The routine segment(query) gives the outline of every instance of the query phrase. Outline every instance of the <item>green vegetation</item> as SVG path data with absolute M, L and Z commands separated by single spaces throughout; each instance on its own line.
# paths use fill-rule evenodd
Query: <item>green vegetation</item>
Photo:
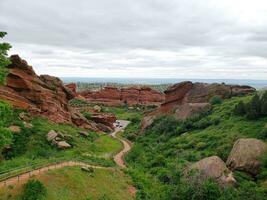
M 35 118 L 30 122 L 33 126 L 33 128 L 25 128 L 23 124 L 19 119 L 18 115 L 19 111 L 14 110 L 7 104 L 3 102 L 0 102 L 0 146 L 3 159 L 0 163 L 0 172 L 3 172 L 19 168 L 24 168 L 40 164 L 44 165 L 56 161 L 78 159 L 92 164 L 96 164 L 106 166 L 114 166 L 115 164 L 111 156 L 122 148 L 122 144 L 115 139 L 106 135 L 99 135 L 91 131 L 89 135 L 86 139 L 78 134 L 81 129 L 70 125 L 62 124 L 56 124 L 42 118 Z M 46 140 L 47 134 L 51 129 L 62 133 L 68 136 L 67 142 L 72 145 L 72 148 L 64 151 L 58 149 Z M 18 134 L 12 133 L 6 128 L 11 125 L 18 125 L 22 131 Z M 8 150 L 2 150 L 8 146 Z
M 7 51 L 11 48 L 10 44 L 6 43 L 0 43 L 0 84 L 4 84 L 5 82 L 6 76 L 8 73 L 8 71 L 6 67 L 6 66 L 11 63 L 10 62 L 8 58 L 7 57 Z M 0 32 L 0 39 L 4 37 L 7 33 L 5 32 Z
M 69 103 L 71 106 L 75 106 L 79 107 L 82 106 L 86 106 L 90 104 L 86 101 L 81 99 L 73 99 L 69 101 Z
M 43 200 L 88 200 L 98 200 L 102 199 L 117 200 L 132 200 L 133 198 L 129 193 L 128 188 L 131 184 L 130 178 L 122 172 L 118 170 L 100 169 L 94 169 L 94 173 L 88 173 L 83 171 L 78 167 L 66 167 L 64 168 L 48 171 L 46 173 L 38 175 L 36 178 L 42 182 L 46 189 L 46 196 Z M 13 187 L 5 188 L 0 189 L 0 195 L 2 200 L 16 200 L 23 191 L 22 185 L 14 185 Z
M 267 116 L 267 91 L 265 91 L 260 97 L 259 94 L 255 94 L 252 98 L 251 100 L 246 103 L 245 104 L 242 100 L 238 102 L 234 109 L 234 113 L 238 115 L 244 115 L 248 118 L 246 119 L 254 120 L 258 119 L 258 118 Z
M 36 180 L 30 180 L 25 184 L 23 193 L 20 199 L 23 200 L 42 200 L 47 195 L 47 191 L 45 187 L 40 181 Z
M 136 187 L 138 188 L 137 199 L 148 200 L 152 199 L 169 200 L 213 199 L 228 200 L 250 199 L 261 200 L 266 199 L 267 191 L 267 187 L 262 186 L 267 179 L 267 164 L 263 165 L 260 175 L 253 179 L 241 172 L 235 172 L 234 176 L 238 181 L 240 187 L 234 188 L 221 188 L 210 180 L 204 182 L 200 182 L 192 177 L 191 181 L 184 180 L 183 175 L 184 168 L 189 164 L 200 160 L 206 157 L 216 155 L 226 161 L 228 156 L 235 141 L 239 138 L 253 137 L 254 138 L 263 138 L 267 131 L 265 126 L 267 121 L 267 117 L 264 116 L 255 121 L 248 120 L 245 116 L 234 115 L 235 106 L 241 101 L 246 103 L 251 101 L 252 96 L 238 97 L 226 100 L 220 104 L 215 104 L 212 111 L 195 116 L 183 122 L 167 116 L 158 118 L 149 129 L 135 139 L 134 147 L 126 157 L 126 161 L 130 167 L 128 171 L 132 178 Z

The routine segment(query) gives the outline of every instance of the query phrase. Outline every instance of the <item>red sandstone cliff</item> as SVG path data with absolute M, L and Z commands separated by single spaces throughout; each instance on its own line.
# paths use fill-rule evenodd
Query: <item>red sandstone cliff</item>
M 122 88 L 120 89 L 115 87 L 109 86 L 106 87 L 98 91 L 84 91 L 80 93 L 79 94 L 84 97 L 91 102 L 98 103 L 102 103 L 104 104 L 113 106 L 126 104 L 131 106 L 134 105 L 160 105 L 164 100 L 164 94 L 149 87 L 134 87 Z
M 193 83 L 188 81 L 183 82 L 170 86 L 165 92 L 165 101 L 161 105 L 159 109 L 151 113 L 147 114 L 144 118 L 142 122 L 142 127 L 143 129 L 152 124 L 154 119 L 158 116 L 164 114 L 172 114 L 178 119 L 183 120 L 191 116 L 196 113 L 198 113 L 211 108 L 211 106 L 209 103 L 210 99 L 215 96 L 221 97 L 222 99 L 226 99 L 235 96 L 248 94 L 252 93 L 256 91 L 255 89 L 249 86 L 230 85 L 222 84 Z
M 35 73 L 31 66 L 28 65 L 26 61 L 21 59 L 18 55 L 14 55 L 10 57 L 11 63 L 8 67 L 9 72 L 8 76 L 7 74 L 6 84 L 0 86 L 0 99 L 8 101 L 12 105 L 18 108 L 28 110 L 32 115 L 39 116 L 45 116 L 50 120 L 54 122 L 61 123 L 73 123 L 79 126 L 90 129 L 95 131 L 99 130 L 96 123 L 89 121 L 85 118 L 79 113 L 71 109 L 68 105 L 68 101 L 74 97 L 74 93 L 63 85 L 62 81 L 58 78 L 47 75 L 43 75 L 39 76 Z

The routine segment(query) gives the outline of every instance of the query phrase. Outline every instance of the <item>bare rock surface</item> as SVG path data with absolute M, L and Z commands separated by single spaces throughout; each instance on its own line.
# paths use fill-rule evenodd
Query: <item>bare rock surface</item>
M 226 163 L 229 169 L 234 170 L 238 170 L 246 172 L 252 175 L 256 175 L 259 173 L 260 169 L 261 163 L 259 159 L 262 156 L 267 152 L 267 145 L 263 141 L 256 139 L 252 138 L 249 138 L 245 139 L 240 139 L 236 141 L 234 145 L 228 158 Z
M 189 171 L 193 170 L 197 170 L 199 173 L 199 177 L 202 181 L 203 180 L 210 178 L 217 182 L 219 184 L 223 186 L 225 186 L 234 185 L 236 182 L 231 171 L 226 167 L 226 165 L 223 160 L 216 156 L 212 156 L 203 159 L 193 164 L 189 167 Z

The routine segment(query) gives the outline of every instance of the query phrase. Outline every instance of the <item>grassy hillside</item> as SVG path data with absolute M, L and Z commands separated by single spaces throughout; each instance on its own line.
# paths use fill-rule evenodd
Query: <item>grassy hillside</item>
M 5 135 L 1 134 L 2 150 L 5 146 L 9 146 L 12 148 L 8 151 L 2 151 L 2 159 L 0 163 L 0 172 L 11 170 L 15 168 L 30 166 L 37 163 L 49 163 L 54 161 L 78 159 L 83 160 L 89 163 L 107 166 L 116 166 L 112 159 L 112 155 L 117 152 L 122 148 L 122 144 L 115 139 L 107 135 L 100 135 L 90 131 L 88 138 L 81 137 L 78 132 L 82 129 L 70 125 L 62 124 L 56 124 L 48 121 L 48 120 L 40 118 L 35 118 L 30 121 L 34 128 L 25 128 L 23 124 L 19 119 L 18 113 L 22 111 L 13 110 L 8 104 L 0 102 L 0 113 L 1 117 L 0 124 L 0 128 L 4 131 Z M 59 150 L 54 146 L 49 143 L 46 139 L 47 133 L 51 130 L 59 131 L 70 136 L 68 141 L 72 146 L 72 148 L 67 150 Z M 18 125 L 21 129 L 21 133 L 12 133 L 6 128 L 12 125 Z
M 194 183 L 190 184 L 183 180 L 183 169 L 189 164 L 206 157 L 216 155 L 220 157 L 225 161 L 235 141 L 239 138 L 253 137 L 267 140 L 266 130 L 267 116 L 256 120 L 249 120 L 243 116 L 237 116 L 232 112 L 235 106 L 241 99 L 245 102 L 249 101 L 251 97 L 247 97 L 239 97 L 226 100 L 221 104 L 214 106 L 212 112 L 190 119 L 184 122 L 180 122 L 171 117 L 162 117 L 156 120 L 150 128 L 142 135 L 138 137 L 132 150 L 126 157 L 128 163 L 131 167 L 129 171 L 138 189 L 137 199 L 164 199 L 168 200 L 175 199 L 243 199 L 266 199 L 267 193 L 266 188 L 262 185 L 266 184 L 267 176 L 267 164 L 266 160 L 260 175 L 254 179 L 254 180 L 245 174 L 240 172 L 236 172 L 235 176 L 240 186 L 236 189 L 220 189 L 214 182 L 209 182 L 198 185 Z
M 113 170 L 100 169 L 96 169 L 93 174 L 89 174 L 85 172 L 81 171 L 79 167 L 67 167 L 64 168 L 46 172 L 45 174 L 38 176 L 38 180 L 40 180 L 44 185 L 47 191 L 47 195 L 45 200 L 99 200 L 131 200 L 134 198 L 129 194 L 129 190 L 130 182 L 129 177 L 125 176 L 121 171 Z M 16 186 L 3 189 L 0 189 L 0 200 L 14 200 L 18 199 L 23 190 L 23 185 Z

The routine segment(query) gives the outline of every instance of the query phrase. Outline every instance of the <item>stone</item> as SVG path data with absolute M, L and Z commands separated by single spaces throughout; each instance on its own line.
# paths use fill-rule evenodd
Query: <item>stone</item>
M 24 121 L 23 124 L 25 128 L 33 128 L 33 125 L 30 123 Z
M 58 136 L 58 133 L 53 130 L 50 130 L 47 135 L 47 141 L 51 142 L 52 141 Z
M 217 156 L 212 156 L 203 159 L 195 163 L 190 166 L 187 172 L 189 171 L 196 170 L 198 174 L 197 175 L 200 179 L 201 180 L 205 180 L 210 178 L 212 179 L 222 186 L 232 186 L 236 184 L 236 181 L 234 177 L 233 178 L 233 174 L 226 166 L 226 165 L 223 160 L 222 160 Z
M 89 173 L 94 173 L 94 168 L 87 166 L 83 166 L 82 165 L 81 170 Z
M 101 107 L 97 105 L 96 104 L 93 108 L 94 111 L 97 112 L 101 112 Z
M 229 169 L 233 170 L 237 170 L 246 172 L 254 176 L 258 174 L 260 171 L 261 163 L 259 159 L 262 156 L 267 152 L 267 147 L 266 143 L 260 140 L 252 138 L 248 138 L 244 139 L 238 139 L 235 143 L 228 158 L 226 163 Z
M 9 130 L 14 133 L 20 133 L 21 132 L 21 128 L 19 126 L 13 125 L 7 128 L 9 129 Z
M 79 131 L 79 134 L 84 137 L 88 137 L 89 135 L 89 133 L 85 131 Z
M 63 150 L 66 149 L 71 148 L 71 145 L 69 144 L 65 141 L 59 141 L 58 143 L 57 141 L 57 146 L 58 148 Z
M 28 113 L 22 112 L 20 113 L 19 114 L 19 118 L 23 121 L 29 121 L 30 119 L 30 117 Z

